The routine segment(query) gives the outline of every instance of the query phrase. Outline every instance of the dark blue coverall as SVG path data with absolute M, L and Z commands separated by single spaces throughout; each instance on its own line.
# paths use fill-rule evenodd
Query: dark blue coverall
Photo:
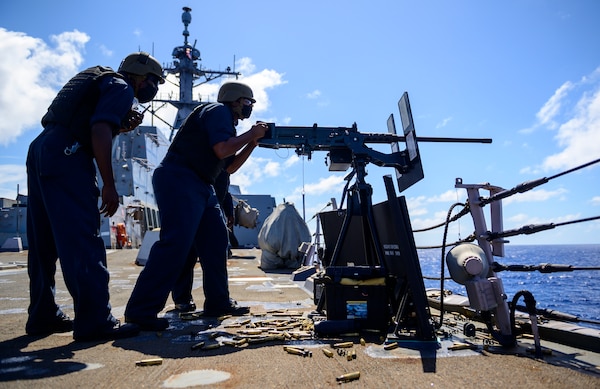
M 30 298 L 29 315 L 26 327 L 28 333 L 35 331 L 64 314 L 55 301 L 55 283 L 56 261 L 60 260 L 64 281 L 73 299 L 75 316 L 74 325 L 74 337 L 91 335 L 113 327 L 117 321 L 112 315 L 109 300 L 109 273 L 107 269 L 105 245 L 99 233 L 100 223 L 99 200 L 100 192 L 97 184 L 95 164 L 89 147 L 81 147 L 73 152 L 69 151 L 76 141 L 71 129 L 56 123 L 49 123 L 38 137 L 31 143 L 27 158 L 28 188 L 27 234 L 28 238 L 28 270 L 30 281 Z M 132 105 L 134 91 L 125 81 L 117 77 L 105 76 L 99 80 L 99 99 L 89 118 L 89 127 L 76 129 L 79 139 L 86 137 L 91 145 L 91 125 L 98 122 L 108 122 L 113 128 L 113 138 L 116 134 Z
M 194 268 L 198 260 L 198 256 L 193 247 L 189 254 L 183 271 L 176 282 L 172 290 L 172 298 L 175 304 L 188 304 L 194 301 L 192 294 L 194 275 Z M 224 169 L 216 179 L 214 186 L 215 192 L 225 218 L 233 217 L 233 201 L 231 196 L 228 191 L 230 182 L 229 177 L 229 173 Z M 228 249 L 233 243 L 231 238 L 235 239 L 233 232 L 228 230 Z
M 224 161 L 218 159 L 212 150 L 214 145 L 236 136 L 233 114 L 228 106 L 215 103 L 210 111 L 200 115 L 198 109 L 190 114 L 179 130 L 162 162 L 155 170 L 153 177 L 153 185 L 161 220 L 159 240 L 152 246 L 145 268 L 141 271 L 125 311 L 126 321 L 139 322 L 156 319 L 157 315 L 164 307 L 170 292 L 186 267 L 191 249 L 197 252 L 203 272 L 203 287 L 205 296 L 204 311 L 220 311 L 230 307 L 227 268 L 228 237 L 225 221 L 213 185 L 217 176 L 224 167 Z

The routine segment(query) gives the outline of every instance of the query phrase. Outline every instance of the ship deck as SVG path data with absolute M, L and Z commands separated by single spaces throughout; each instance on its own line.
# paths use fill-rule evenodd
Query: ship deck
M 543 341 L 544 357 L 538 359 L 530 352 L 534 341 L 529 337 L 520 337 L 518 347 L 505 349 L 482 337 L 464 338 L 458 328 L 448 330 L 450 336 L 439 341 L 434 349 L 416 344 L 404 344 L 392 350 L 385 350 L 385 336 L 375 333 L 350 334 L 334 338 L 315 338 L 310 335 L 310 323 L 306 316 L 315 309 L 312 293 L 306 290 L 303 282 L 293 281 L 290 271 L 266 272 L 260 269 L 260 249 L 234 250 L 234 257 L 228 261 L 231 296 L 241 304 L 251 307 L 251 314 L 243 318 L 205 319 L 200 316 L 178 316 L 170 299 L 163 313 L 170 321 L 170 328 L 163 332 L 142 332 L 137 337 L 109 342 L 73 342 L 72 333 L 56 334 L 45 337 L 30 337 L 24 334 L 28 302 L 27 253 L 0 253 L 0 318 L 2 325 L 0 336 L 0 388 L 29 388 L 35 385 L 46 388 L 95 387 L 125 388 L 188 387 L 233 388 L 320 388 L 337 387 L 341 382 L 337 378 L 345 374 L 359 372 L 358 379 L 342 383 L 350 387 L 371 388 L 394 387 L 428 388 L 479 387 L 577 388 L 600 387 L 600 354 Z M 114 316 L 122 319 L 125 305 L 142 267 L 134 265 L 138 250 L 108 250 L 108 267 L 111 275 L 110 290 Z M 72 302 L 58 269 L 56 299 L 68 315 L 73 316 Z M 202 305 L 201 269 L 197 265 L 193 292 L 196 303 Z M 307 350 L 307 356 L 293 354 L 285 350 L 285 345 Z M 159 358 L 156 363 L 140 367 L 136 362 Z M 338 349 L 334 345 L 352 341 L 352 347 Z M 333 356 L 326 356 L 322 349 L 332 350 Z M 449 315 L 451 320 L 461 320 L 457 315 Z

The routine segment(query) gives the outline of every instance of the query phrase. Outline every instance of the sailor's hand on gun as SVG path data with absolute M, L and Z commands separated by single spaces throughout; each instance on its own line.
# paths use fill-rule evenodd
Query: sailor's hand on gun
M 255 141 L 265 136 L 265 133 L 268 131 L 269 127 L 267 123 L 263 122 L 257 122 L 256 124 L 252 126 L 250 130 L 252 134 Z
M 144 115 L 142 113 L 132 109 L 128 113 L 126 118 L 123 120 L 120 131 L 122 133 L 131 131 L 137 127 L 142 123 Z

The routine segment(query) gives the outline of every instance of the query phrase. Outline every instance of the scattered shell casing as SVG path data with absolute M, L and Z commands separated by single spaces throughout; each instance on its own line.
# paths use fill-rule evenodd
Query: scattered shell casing
M 462 343 L 456 342 L 449 346 L 448 345 L 448 350 L 455 351 L 469 349 L 475 349 L 478 347 L 475 345 L 467 343 Z
M 260 329 L 245 329 L 247 330 L 243 330 L 237 331 L 241 334 L 248 335 L 258 335 L 262 334 L 263 331 Z
M 303 351 L 297 349 L 291 348 L 286 348 L 288 349 L 284 349 L 287 353 L 291 354 L 304 356 L 305 355 Z
M 148 359 L 140 360 L 135 362 L 136 366 L 144 366 L 157 365 L 161 365 L 163 361 L 163 359 L 161 358 L 150 358 L 152 359 Z
M 207 350 L 216 349 L 220 347 L 220 344 L 218 343 L 214 343 L 212 344 L 205 345 L 201 348 L 204 350 Z
M 353 347 L 354 343 L 350 341 L 348 342 L 335 343 L 333 346 L 335 348 L 348 348 Z
M 399 347 L 399 344 L 397 343 L 390 343 L 385 345 L 384 346 L 384 350 L 392 350 Z
M 359 379 L 360 375 L 360 372 L 358 371 L 354 372 L 352 372 L 350 373 L 344 374 L 336 378 L 336 381 L 341 382 L 348 382 Z
M 332 358 L 334 354 L 333 353 L 331 350 L 327 349 L 322 349 L 322 351 L 327 357 Z
M 179 318 L 182 320 L 193 320 L 198 319 L 201 317 L 200 313 L 194 312 L 186 312 L 184 313 L 179 313 Z
M 291 346 L 284 346 L 284 350 L 289 353 L 291 354 L 300 355 L 305 357 L 310 356 L 312 356 L 312 352 L 309 351 L 304 349 Z

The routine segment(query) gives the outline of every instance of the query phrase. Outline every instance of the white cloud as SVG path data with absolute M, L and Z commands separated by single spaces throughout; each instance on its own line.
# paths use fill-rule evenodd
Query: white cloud
M 321 96 L 321 94 L 320 90 L 314 90 L 314 91 L 307 93 L 306 97 L 309 99 L 315 99 Z
M 555 137 L 563 150 L 556 154 L 549 156 L 544 160 L 542 168 L 545 170 L 551 170 L 566 169 L 583 164 L 600 157 L 600 110 L 600 85 L 596 90 L 591 93 L 586 93 L 577 103 L 575 116 L 571 119 L 559 127 L 558 132 Z
M 428 201 L 425 196 L 420 196 L 407 199 L 407 206 L 410 215 L 414 217 L 427 214 L 428 212 L 424 204 Z
M 265 166 L 263 172 L 266 175 L 272 177 L 278 176 L 280 173 L 281 165 L 276 162 L 270 161 L 265 164 Z
M 287 169 L 299 163 L 301 159 L 296 155 L 295 154 L 291 156 L 284 162 L 284 167 Z
M 561 103 L 567 94 L 569 90 L 573 89 L 573 84 L 568 81 L 562 85 L 556 90 L 554 94 L 544 105 L 538 112 L 536 115 L 539 125 L 548 125 L 552 127 L 554 126 L 553 121 L 559 111 L 561 107 Z
M 309 184 L 305 185 L 304 189 L 306 194 L 313 195 L 317 195 L 329 193 L 333 193 L 337 194 L 341 193 L 341 189 L 345 184 L 344 177 L 341 175 L 331 175 L 329 176 L 320 178 L 317 183 Z
M 269 110 L 270 104 L 267 91 L 269 89 L 287 83 L 283 78 L 284 74 L 271 70 L 266 69 L 256 73 L 252 73 L 257 69 L 250 58 L 245 57 L 240 59 L 236 63 L 236 70 L 242 74 L 237 81 L 245 83 L 251 87 L 253 91 L 254 97 L 257 101 L 253 108 L 253 112 L 250 120 L 242 120 L 237 127 L 238 134 L 248 131 L 253 124 L 257 121 L 273 122 L 276 119 L 268 120 L 261 116 Z M 157 114 L 160 119 L 152 121 L 151 115 L 146 114 L 144 118 L 144 124 L 148 125 L 152 124 L 158 127 L 169 139 L 171 131 L 170 125 L 174 122 L 177 110 L 174 106 L 168 104 L 161 107 Z M 214 82 L 206 83 L 198 85 L 193 89 L 193 99 L 201 101 L 216 101 L 219 89 L 222 84 L 227 82 L 236 81 L 235 78 L 223 77 L 220 83 Z M 179 96 L 179 89 L 178 78 L 170 73 L 167 77 L 167 82 L 159 87 L 159 91 L 156 98 L 166 100 L 177 100 Z M 241 172 L 236 172 L 237 176 Z
M 253 157 L 251 156 L 238 171 L 231 175 L 230 179 L 232 184 L 240 186 L 242 193 L 248 193 L 247 189 L 254 184 L 263 182 L 265 178 L 271 178 L 280 175 L 281 170 L 281 166 L 278 162 L 274 162 L 269 159 Z
M 556 132 L 554 138 L 560 151 L 546 157 L 540 165 L 523 167 L 520 172 L 531 174 L 568 169 L 584 164 L 600 157 L 600 110 L 600 68 L 597 68 L 589 75 L 583 77 L 579 82 L 575 83 L 568 81 L 559 87 L 537 114 L 537 123 L 531 128 L 520 132 L 527 133 L 531 132 L 536 128 L 544 126 Z M 578 99 L 572 108 L 566 104 L 574 100 Z
M 559 189 L 551 191 L 542 189 L 536 190 L 532 190 L 522 193 L 518 193 L 513 196 L 507 198 L 502 200 L 505 205 L 512 203 L 534 202 L 545 201 L 553 198 L 557 198 L 562 199 L 569 191 L 563 188 L 559 188 Z
M 442 128 L 446 126 L 452 119 L 452 117 L 450 117 L 443 119 L 441 122 L 436 125 L 436 128 Z
M 85 45 L 89 40 L 89 36 L 76 30 L 71 32 L 66 32 L 50 37 L 55 47 L 50 47 L 42 40 L 17 32 L 8 31 L 0 27 L 0 52 L 11 54 L 0 56 L 0 129 L 0 144 L 7 146 L 27 130 L 39 126 L 40 120 L 57 91 L 77 71 L 83 60 L 82 53 Z
M 561 216 L 554 216 L 551 218 L 543 218 L 522 213 L 519 213 L 507 218 L 507 221 L 515 227 L 509 227 L 505 226 L 505 229 L 511 228 L 517 228 L 528 225 L 547 224 L 551 223 L 558 224 L 575 220 L 579 219 L 582 216 L 579 214 L 569 214 Z
M 112 57 L 113 55 L 113 51 L 109 49 L 103 44 L 99 45 L 99 47 L 102 54 L 107 57 Z
M 25 183 L 19 186 L 19 193 L 23 194 L 27 194 L 26 181 L 27 180 L 26 173 L 26 169 L 25 165 L 17 165 L 5 164 L 0 166 L 0 198 L 5 198 L 16 199 L 18 183 Z
M 464 201 L 460 199 L 463 197 L 464 199 L 464 193 L 459 194 L 458 190 L 452 189 L 445 192 L 440 195 L 431 197 L 426 200 L 429 202 L 445 202 L 449 203 L 451 202 Z
M 322 99 L 322 92 L 317 89 L 307 93 L 304 97 L 310 100 L 316 100 L 316 105 L 319 107 L 327 107 L 330 103 L 331 102 L 327 99 Z
M 303 191 L 306 196 L 316 197 L 322 195 L 327 195 L 331 197 L 338 196 L 342 191 L 343 186 L 345 185 L 344 176 L 332 174 L 326 177 L 320 177 L 318 181 L 314 183 L 305 184 L 304 187 L 300 186 L 293 189 L 290 194 L 285 195 L 286 201 L 291 202 L 296 202 L 302 199 L 302 195 Z

